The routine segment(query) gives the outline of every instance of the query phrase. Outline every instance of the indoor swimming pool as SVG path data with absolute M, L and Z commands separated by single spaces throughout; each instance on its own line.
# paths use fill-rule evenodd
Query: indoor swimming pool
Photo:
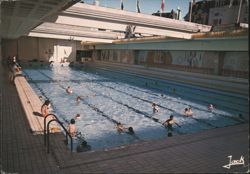
M 172 114 L 177 122 L 181 127 L 174 126 L 174 136 L 215 128 L 222 127 L 248 122 L 249 107 L 248 100 L 248 96 L 242 96 L 235 94 L 192 86 L 184 84 L 141 76 L 126 72 L 118 72 L 103 68 L 89 69 L 81 69 L 71 68 L 67 66 L 55 66 L 50 68 L 34 69 L 25 68 L 23 74 L 27 77 L 28 81 L 36 93 L 44 99 L 49 99 L 52 103 L 52 112 L 56 114 L 62 122 L 66 122 L 72 118 L 77 114 L 81 114 L 81 119 L 76 121 L 77 128 L 81 132 L 92 149 L 99 149 L 110 148 L 134 143 L 140 141 L 168 138 L 166 128 L 161 124 Z M 121 122 L 126 127 L 133 127 L 136 136 L 124 133 L 118 133 L 115 127 L 117 122 Z M 184 108 L 191 107 L 194 114 L 192 117 L 183 116 Z M 153 113 L 152 106 L 152 102 L 156 103 L 160 112 Z M 72 95 L 66 94 L 66 89 L 69 85 L 73 91 Z M 208 110 L 208 104 L 212 104 L 216 107 L 212 112 Z M 77 95 L 83 99 L 78 104 L 76 101 Z

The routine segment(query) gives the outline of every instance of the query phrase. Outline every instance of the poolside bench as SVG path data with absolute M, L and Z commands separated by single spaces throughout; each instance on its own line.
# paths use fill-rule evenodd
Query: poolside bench
M 17 91 L 19 95 L 20 100 L 24 110 L 30 126 L 32 134 L 43 134 L 44 128 L 43 130 L 44 124 L 44 118 L 34 113 L 40 113 L 41 107 L 43 103 L 42 102 L 33 90 L 24 77 L 20 76 L 19 76 L 15 78 L 15 83 Z M 50 132 L 53 133 L 57 132 L 61 132 L 61 128 L 59 126 L 56 122 L 52 122 L 50 126 Z M 46 121 L 48 122 L 49 121 L 53 118 L 52 117 L 48 117 Z

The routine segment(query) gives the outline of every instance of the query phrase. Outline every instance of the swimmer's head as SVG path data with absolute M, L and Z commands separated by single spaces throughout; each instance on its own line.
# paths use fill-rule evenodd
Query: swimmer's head
M 173 115 L 170 115 L 171 120 L 173 117 Z
M 75 118 L 78 119 L 80 119 L 80 114 L 77 114 Z
M 50 105 L 50 101 L 48 100 L 46 100 L 45 103 L 45 105 L 48 105 L 46 106 Z
M 73 119 L 71 119 L 70 122 L 71 124 L 75 124 L 75 120 Z
M 185 111 L 188 111 L 188 108 L 185 108 Z
M 130 133 L 134 133 L 134 131 L 132 127 L 129 127 L 128 130 Z

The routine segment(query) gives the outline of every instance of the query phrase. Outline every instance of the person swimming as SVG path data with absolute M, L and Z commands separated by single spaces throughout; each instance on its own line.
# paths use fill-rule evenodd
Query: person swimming
M 129 126 L 128 131 L 127 133 L 131 134 L 131 135 L 136 133 L 134 132 L 133 127 L 130 127 Z
M 66 91 L 69 95 L 73 93 L 73 92 L 70 86 L 68 86 L 66 90 Z
M 89 95 L 81 96 L 77 96 L 76 101 L 78 105 L 83 98 L 91 97 L 95 97 L 97 95 L 95 94 L 91 94 Z
M 192 116 L 193 114 L 193 112 L 190 106 L 189 108 L 185 108 L 184 113 L 182 113 L 186 116 Z
M 71 119 L 70 122 L 69 126 L 68 127 L 68 131 L 71 136 L 72 137 L 76 137 L 77 133 L 77 129 L 75 123 L 75 119 Z
M 168 131 L 168 135 L 169 137 L 172 136 L 173 126 L 173 124 L 176 124 L 178 127 L 182 127 L 174 120 L 174 116 L 172 115 L 170 115 L 169 119 L 167 119 L 164 123 L 163 121 L 162 125 L 166 126 Z
M 134 133 L 133 127 L 127 127 L 129 128 L 124 127 L 124 125 L 119 122 L 116 124 L 116 128 L 119 133 L 123 132 L 133 135 Z
M 119 133 L 123 132 L 125 129 L 123 125 L 119 122 L 116 124 L 116 128 Z
M 80 115 L 81 114 L 75 114 L 77 115 L 73 118 L 76 120 L 79 120 L 81 118 Z
M 79 96 L 77 96 L 76 100 L 77 104 L 79 104 L 81 100 L 81 97 Z
M 213 104 L 209 104 L 208 109 L 209 111 L 213 111 L 214 109 L 214 108 Z
M 155 103 L 154 102 L 152 103 L 153 113 L 159 112 L 159 109 Z

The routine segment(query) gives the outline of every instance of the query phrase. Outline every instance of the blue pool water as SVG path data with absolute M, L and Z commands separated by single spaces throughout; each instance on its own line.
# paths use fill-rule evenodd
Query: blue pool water
M 214 128 L 238 124 L 248 121 L 249 106 L 247 97 L 193 86 L 139 76 L 131 73 L 119 72 L 112 71 L 108 69 L 91 69 L 79 70 L 68 67 L 56 66 L 50 69 L 25 69 L 24 73 L 27 77 L 30 84 L 36 93 L 52 101 L 53 112 L 64 122 L 71 119 L 78 113 L 81 115 L 81 119 L 76 122 L 79 131 L 83 134 L 89 145 L 94 149 L 109 148 L 133 143 L 138 141 L 167 138 L 167 130 L 161 123 L 168 119 L 169 115 L 173 114 L 176 121 L 181 127 L 174 127 L 174 136 Z M 125 133 L 118 133 L 115 128 L 116 122 L 120 122 L 127 127 L 133 127 L 137 136 L 132 136 Z M 182 115 L 184 108 L 191 106 L 194 113 L 193 117 L 187 117 Z M 159 106 L 160 112 L 154 114 L 151 107 L 153 101 Z M 208 111 L 207 107 L 209 103 L 213 103 L 216 108 L 213 112 Z M 71 95 L 67 95 L 65 89 L 70 85 L 74 93 Z M 76 102 L 76 96 L 82 96 L 83 100 L 78 104 Z M 237 117 L 240 112 L 243 117 Z

